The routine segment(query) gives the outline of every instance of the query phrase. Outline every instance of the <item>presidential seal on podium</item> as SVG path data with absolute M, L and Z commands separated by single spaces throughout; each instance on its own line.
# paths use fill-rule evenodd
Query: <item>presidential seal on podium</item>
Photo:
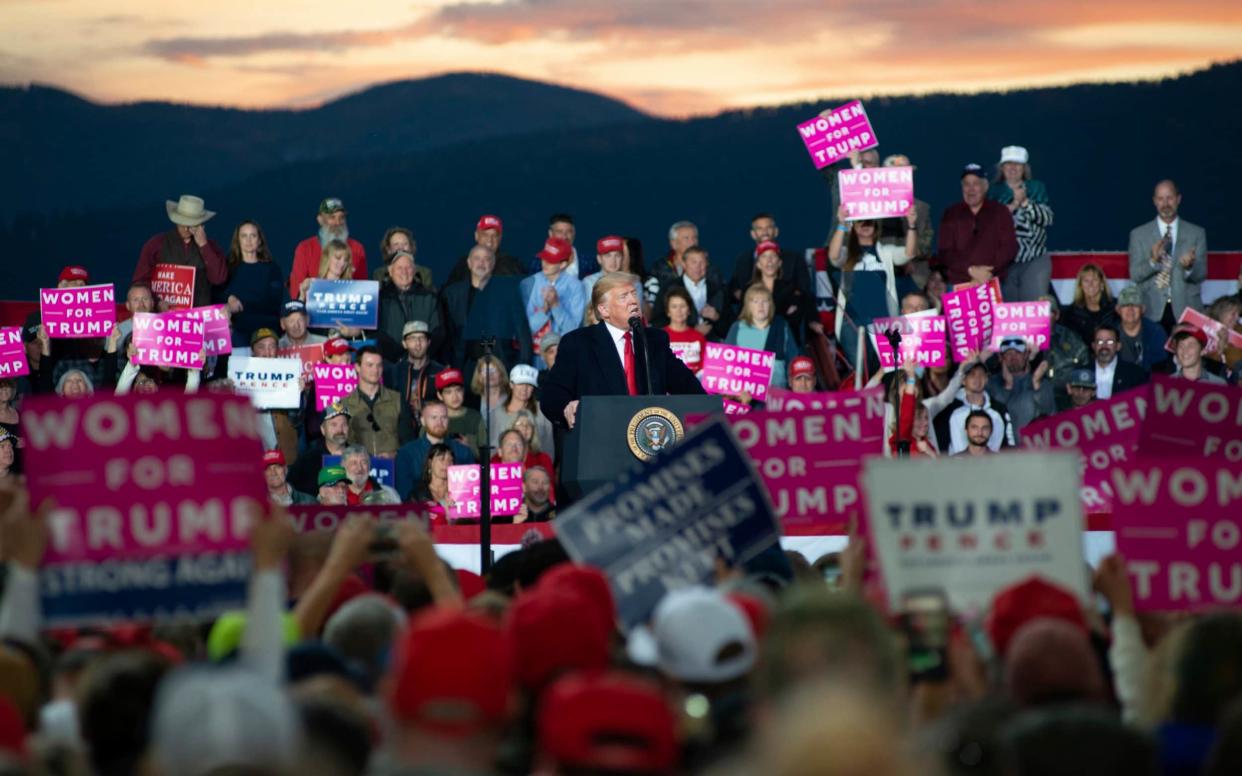
M 651 459 L 658 453 L 670 447 L 685 436 L 684 428 L 680 419 L 670 411 L 657 407 L 647 407 L 634 414 L 627 427 L 627 441 L 630 450 L 635 457 L 644 461 Z

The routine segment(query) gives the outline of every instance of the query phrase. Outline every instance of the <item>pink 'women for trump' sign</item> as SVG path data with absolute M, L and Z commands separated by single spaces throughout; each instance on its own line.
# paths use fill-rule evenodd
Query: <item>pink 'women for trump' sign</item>
M 1020 338 L 1033 342 L 1036 350 L 1048 350 L 1050 344 L 1051 324 L 1051 307 L 1048 301 L 1000 303 L 994 306 L 992 333 L 990 344 L 991 349 L 998 351 L 1002 341 L 1011 338 Z
M 116 309 L 113 284 L 57 289 L 40 289 L 41 321 L 49 338 L 95 338 L 108 336 L 116 323 Z
M 980 351 L 990 343 L 994 319 L 995 295 L 991 284 L 982 284 L 945 293 L 942 297 L 942 305 L 947 322 L 954 359 L 960 363 L 968 359 L 971 351 Z
M 1198 610 L 1242 605 L 1242 462 L 1214 458 L 1143 458 L 1121 462 L 1110 471 L 1110 479 L 1116 495 L 1113 522 L 1119 552 L 1125 557 L 1138 611 Z
M 878 146 L 878 141 L 861 102 L 855 100 L 798 125 L 798 131 L 817 169 L 821 169 L 847 157 L 853 151 L 861 151 Z
M 519 514 L 523 501 L 523 465 L 516 463 L 491 463 L 490 467 L 491 511 L 492 516 L 507 516 Z M 449 494 L 454 503 L 448 510 L 447 515 L 450 520 L 480 517 L 481 469 L 479 465 L 455 465 L 448 468 Z
M 203 321 L 205 325 L 204 332 L 204 343 L 207 355 L 222 355 L 232 353 L 231 335 L 229 325 L 229 316 L 225 305 L 212 305 L 203 307 L 186 310 L 185 315 L 190 318 Z
M 0 378 L 13 378 L 29 374 L 29 368 L 22 336 L 22 329 L 18 327 L 1 327 L 0 332 Z
M 708 342 L 705 347 L 700 380 L 708 393 L 723 395 L 749 394 L 753 399 L 763 400 L 769 388 L 775 361 L 775 353 L 725 344 Z
M 1151 410 L 1142 427 L 1139 442 L 1139 451 L 1146 455 L 1224 456 L 1229 461 L 1242 461 L 1242 387 L 1211 384 L 1158 374 L 1150 380 Z
M 65 624 L 116 619 L 150 620 L 178 614 L 206 618 L 243 604 L 250 565 L 247 550 L 251 524 L 266 509 L 267 495 L 256 465 L 262 455 L 256 414 L 245 397 L 214 393 L 163 392 L 66 400 L 55 397 L 31 397 L 23 407 L 23 429 L 27 447 L 26 472 L 33 504 L 54 496 L 56 507 L 48 516 L 49 543 L 39 575 L 44 614 L 51 623 Z
M 946 359 L 946 340 L 947 322 L 943 316 L 929 315 L 909 315 L 893 318 L 876 318 L 870 327 L 872 341 L 877 351 L 882 368 L 887 372 L 895 369 L 912 359 L 917 366 L 932 367 L 944 366 Z M 897 329 L 901 336 L 896 355 L 885 332 Z
M 899 167 L 857 168 L 843 169 L 838 172 L 838 178 L 841 205 L 847 210 L 847 221 L 890 218 L 906 216 L 913 206 L 914 196 L 913 166 Z
M 133 317 L 133 342 L 136 352 L 134 360 L 136 364 L 193 369 L 200 369 L 205 365 L 204 348 L 206 323 L 191 317 L 184 311 L 162 313 L 135 313 Z
M 313 375 L 315 387 L 316 409 L 321 412 L 327 407 L 349 395 L 358 386 L 358 378 L 355 366 L 350 364 L 334 364 L 321 363 L 313 365 Z

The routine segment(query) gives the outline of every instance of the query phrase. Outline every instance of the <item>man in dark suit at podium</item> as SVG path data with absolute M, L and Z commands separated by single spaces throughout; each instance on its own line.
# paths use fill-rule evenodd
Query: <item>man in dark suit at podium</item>
M 640 307 L 633 276 L 626 273 L 608 273 L 594 285 L 590 302 L 600 322 L 592 326 L 576 329 L 563 335 L 555 363 L 544 385 L 540 403 L 543 412 L 554 425 L 573 427 L 580 398 L 587 396 L 600 396 L 705 394 L 704 389 L 691 371 L 671 352 L 667 332 L 651 327 L 641 327 L 642 336 L 631 330 L 629 322 L 640 316 Z M 644 341 L 650 372 L 650 392 L 641 349 L 636 348 Z

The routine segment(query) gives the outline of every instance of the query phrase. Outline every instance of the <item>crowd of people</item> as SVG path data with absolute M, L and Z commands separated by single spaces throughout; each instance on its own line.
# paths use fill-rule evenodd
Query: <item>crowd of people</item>
M 193 304 L 226 306 L 234 351 L 270 358 L 306 345 L 321 345 L 324 363 L 354 366 L 358 388 L 319 411 L 308 383 L 297 408 L 260 412 L 271 514 L 255 523 L 248 607 L 203 626 L 176 622 L 47 632 L 40 623 L 37 575 L 47 530 L 22 489 L 21 398 L 45 392 L 76 400 L 100 392 L 230 390 L 226 356 L 208 357 L 201 371 L 138 365 L 127 320 L 103 340 L 50 339 L 35 312 L 23 327 L 30 377 L 0 380 L 0 550 L 6 570 L 0 608 L 0 755 L 12 773 L 293 774 L 536 773 L 585 774 L 1242 774 L 1242 618 L 1231 612 L 1182 619 L 1136 614 L 1123 560 L 1111 555 L 1094 571 L 1100 606 L 1087 606 L 1050 580 L 1031 580 L 1004 591 L 978 619 L 950 618 L 935 650 L 915 649 L 906 613 L 891 610 L 864 585 L 865 542 L 815 560 L 775 549 L 743 567 L 720 566 L 714 584 L 668 593 L 645 626 L 623 633 L 608 581 L 599 571 L 570 563 L 558 541 L 534 534 L 482 577 L 446 566 L 418 522 L 396 524 L 390 543 L 371 520 L 353 516 L 331 535 L 293 533 L 286 506 L 416 503 L 443 522 L 453 505 L 448 467 L 489 460 L 523 465 L 523 503 L 513 523 L 553 521 L 566 496 L 558 483 L 560 441 L 573 422 L 571 408 L 543 406 L 563 337 L 613 315 L 614 294 L 636 299 L 642 318 L 667 332 L 670 349 L 693 373 L 701 370 L 707 342 L 722 342 L 775 353 L 771 387 L 806 393 L 884 385 L 890 402 L 884 455 L 985 455 L 1016 445 L 1030 422 L 1141 386 L 1153 372 L 1221 385 L 1242 379 L 1242 348 L 1234 347 L 1242 297 L 1200 298 L 1207 260 L 1205 231 L 1179 217 L 1181 194 L 1171 180 L 1154 186 L 1155 216 L 1130 233 L 1130 281 L 1115 298 L 1100 266 L 1083 266 L 1068 306 L 1050 292 L 1051 195 L 1032 173 L 1025 148 L 1003 148 L 993 179 L 976 163 L 961 170 L 962 197 L 935 224 L 922 200 L 903 218 L 847 221 L 842 207 L 822 248 L 809 253 L 784 246 L 773 214 L 754 215 L 747 245 L 730 266 L 716 264 L 703 244 L 723 239 L 682 220 L 669 227 L 667 250 L 647 259 L 637 238 L 607 235 L 580 252 L 572 215 L 553 214 L 543 247 L 529 260 L 504 252 L 502 218 L 483 214 L 442 284 L 418 258 L 415 236 L 400 226 L 385 231 L 374 267 L 337 197 L 319 203 L 316 233 L 298 244 L 287 276 L 256 220 L 235 224 L 227 251 L 207 234 L 213 212 L 189 194 L 166 204 L 171 227 L 145 243 L 124 300 L 130 314 L 170 309 L 151 289 L 155 266 L 194 266 Z M 945 367 L 880 369 L 874 351 L 857 352 L 853 333 L 877 318 L 938 309 L 947 290 L 995 280 L 1006 301 L 1049 301 L 1054 318 L 1047 350 L 1019 337 Z M 305 299 L 313 279 L 379 280 L 378 328 L 311 328 Z M 852 153 L 854 167 L 910 166 L 908 157 Z M 1178 321 L 1189 307 L 1222 324 L 1217 336 Z M 57 278 L 58 289 L 89 285 L 89 268 L 70 265 Z

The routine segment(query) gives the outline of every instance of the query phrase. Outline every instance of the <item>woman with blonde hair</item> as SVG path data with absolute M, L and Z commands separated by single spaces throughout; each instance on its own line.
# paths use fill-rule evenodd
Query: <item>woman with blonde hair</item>
M 1107 279 L 1102 269 L 1096 263 L 1087 263 L 1082 266 L 1077 274 L 1072 305 L 1063 309 L 1060 316 L 1060 323 L 1076 333 L 1090 346 L 1097 328 L 1106 325 L 1116 328 L 1119 324 L 1119 319 L 1115 309 L 1115 301 L 1108 286 Z
M 729 344 L 756 350 L 769 351 L 775 353 L 775 363 L 772 369 L 771 386 L 781 388 L 787 388 L 787 365 L 800 353 L 789 326 L 783 318 L 774 315 L 774 302 L 772 292 L 762 284 L 757 283 L 752 285 L 745 291 L 740 318 L 732 324 L 724 341 Z
M 309 287 L 313 279 L 343 280 L 351 280 L 353 276 L 352 255 L 351 250 L 348 244 L 339 240 L 330 240 L 322 249 L 318 272 L 315 278 L 307 278 L 302 281 L 299 290 L 299 298 L 305 302 Z

